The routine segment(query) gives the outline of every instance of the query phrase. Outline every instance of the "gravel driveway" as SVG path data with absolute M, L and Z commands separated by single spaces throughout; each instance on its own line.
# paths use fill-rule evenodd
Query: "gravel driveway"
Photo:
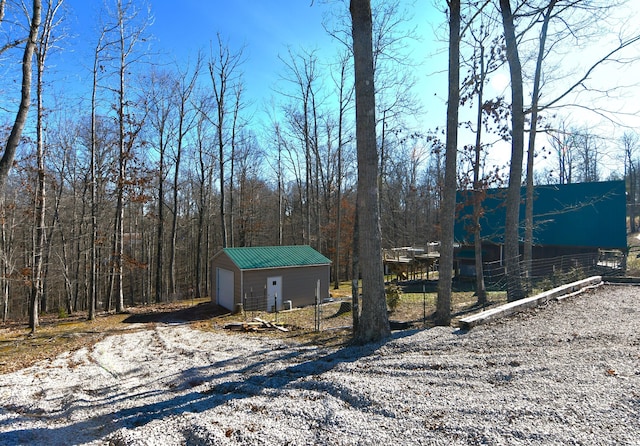
M 465 332 L 450 328 L 396 332 L 388 343 L 338 349 L 293 345 L 276 340 L 226 333 L 201 332 L 186 325 L 166 325 L 107 338 L 90 349 L 77 351 L 17 372 L 0 376 L 0 445 L 183 445 L 582 445 L 640 445 L 640 288 L 627 286 L 605 286 L 592 291 Z

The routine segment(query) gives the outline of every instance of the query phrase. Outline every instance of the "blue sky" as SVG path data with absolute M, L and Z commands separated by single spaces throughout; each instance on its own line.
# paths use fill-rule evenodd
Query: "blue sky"
M 169 63 L 173 62 L 184 63 L 195 58 L 200 49 L 207 58 L 211 43 L 216 44 L 218 32 L 233 50 L 244 47 L 245 62 L 242 68 L 245 81 L 246 97 L 257 111 L 264 109 L 274 93 L 278 81 L 284 74 L 284 67 L 278 56 L 286 58 L 288 46 L 294 53 L 301 50 L 317 50 L 321 63 L 330 63 L 340 45 L 326 33 L 321 23 L 328 13 L 346 13 L 347 0 L 312 0 L 291 0 L 182 0 L 178 2 L 166 0 L 149 0 L 154 21 L 148 32 L 153 36 L 152 48 L 155 53 L 154 62 Z M 420 84 L 414 93 L 424 103 L 425 115 L 419 122 L 423 131 L 443 126 L 445 121 L 446 79 L 446 31 L 444 27 L 445 15 L 433 5 L 444 3 L 439 0 L 401 0 L 412 16 L 410 24 L 415 26 L 421 40 L 412 44 L 411 54 L 417 64 L 412 71 Z M 62 43 L 63 50 L 50 58 L 54 65 L 50 74 L 61 79 L 55 83 L 54 90 L 64 92 L 70 101 L 75 93 L 86 100 L 91 84 L 91 64 L 99 27 L 98 14 L 104 0 L 64 0 L 69 12 L 67 26 L 71 36 Z M 575 108 L 569 116 L 575 124 L 588 123 L 593 127 L 599 126 L 597 114 L 588 116 Z M 627 110 L 632 106 L 632 115 L 625 118 L 639 124 L 634 89 L 621 104 L 619 108 Z M 623 71 L 614 66 L 617 71 L 601 71 L 602 85 L 621 77 Z M 585 58 L 599 54 L 596 42 L 592 51 L 577 53 L 572 57 Z M 627 19 L 637 13 L 640 3 L 632 0 L 633 14 L 625 10 Z M 499 158 L 507 159 L 509 148 L 497 148 Z M 626 70 L 635 83 L 634 70 Z M 624 23 L 624 17 L 615 23 Z M 461 144 L 469 142 L 461 139 Z
M 316 3 L 313 7 L 307 1 L 249 0 L 221 1 L 183 0 L 177 8 L 172 2 L 160 1 L 151 4 L 155 20 L 152 32 L 157 36 L 161 47 L 179 52 L 205 44 L 218 32 L 240 45 L 245 44 L 252 49 L 255 57 L 261 53 L 276 54 L 285 44 L 318 45 L 329 43 L 329 39 L 323 31 L 321 24 L 324 5 Z
M 155 22 L 150 31 L 156 36 L 158 46 L 179 57 L 193 56 L 200 48 L 208 54 L 211 42 L 216 46 L 217 32 L 234 48 L 238 49 L 244 47 L 245 62 L 243 68 L 250 89 L 266 84 L 270 84 L 277 79 L 277 72 L 281 66 L 277 57 L 286 53 L 286 47 L 327 48 L 335 44 L 322 28 L 322 15 L 325 8 L 320 4 L 310 5 L 308 0 L 298 1 L 267 0 L 263 1 L 249 0 L 221 1 L 183 0 L 177 8 L 174 2 L 165 1 L 157 1 L 152 5 Z
M 153 48 L 164 62 L 194 60 L 199 50 L 203 51 L 205 58 L 209 56 L 211 44 L 217 45 L 217 32 L 234 49 L 244 48 L 245 62 L 242 67 L 247 98 L 259 115 L 266 108 L 273 98 L 280 99 L 274 90 L 281 89 L 285 68 L 279 57 L 287 58 L 288 47 L 295 53 L 303 49 L 308 51 L 316 50 L 321 64 L 333 63 L 341 44 L 326 33 L 322 20 L 335 20 L 336 15 L 347 14 L 348 0 L 307 0 L 182 0 L 178 2 L 166 0 L 149 0 L 154 21 L 148 32 L 153 35 Z M 435 28 L 441 27 L 445 19 L 445 14 L 434 6 L 435 0 L 401 0 L 402 5 L 411 13 L 409 26 L 415 27 L 421 38 L 420 42 L 413 43 L 412 56 L 417 64 L 429 60 L 428 64 L 417 66 L 414 73 L 421 85 L 418 95 L 433 104 L 427 106 L 430 127 L 443 126 L 446 91 L 446 43 L 435 36 Z M 96 16 L 104 0 L 64 0 L 74 17 L 69 22 L 78 36 L 66 44 L 80 56 L 75 60 L 83 65 L 73 69 L 73 78 L 81 74 L 83 88 L 90 88 L 90 69 L 98 26 Z M 437 60 L 429 57 L 438 52 Z
M 258 115 L 266 108 L 272 97 L 277 97 L 278 82 L 285 74 L 285 68 L 279 56 L 287 59 L 288 47 L 295 53 L 301 50 L 316 50 L 321 63 L 331 63 L 341 45 L 328 35 L 322 25 L 324 19 L 347 13 L 348 0 L 312 0 L 284 0 L 182 0 L 178 2 L 166 0 L 149 0 L 154 21 L 148 32 L 153 36 L 152 48 L 158 56 L 154 56 L 154 61 L 169 63 L 173 62 L 184 63 L 195 58 L 199 50 L 208 58 L 211 43 L 216 46 L 218 32 L 233 50 L 244 47 L 245 62 L 243 67 L 246 97 Z M 415 92 L 424 105 L 425 115 L 418 120 L 422 132 L 445 124 L 447 76 L 445 14 L 434 5 L 443 3 L 438 0 L 403 0 L 402 3 L 413 16 L 410 25 L 415 26 L 421 41 L 412 43 L 411 54 L 417 64 L 413 73 L 420 84 Z M 62 52 L 58 69 L 72 73 L 65 80 L 72 83 L 60 87 L 66 91 L 74 87 L 76 80 L 86 99 L 90 85 L 90 68 L 99 25 L 97 17 L 104 0 L 64 0 L 71 13 L 69 25 L 76 37 L 65 42 L 65 47 L 74 53 Z M 509 145 L 502 144 L 491 151 L 500 164 L 508 159 L 510 150 Z M 578 125 L 588 120 L 599 119 L 597 115 L 588 116 L 574 109 L 569 117 Z M 469 143 L 468 138 L 461 137 L 461 144 Z
M 284 66 L 279 57 L 287 58 L 288 47 L 295 53 L 301 49 L 317 51 L 321 63 L 330 63 L 340 47 L 339 43 L 327 34 L 323 26 L 323 21 L 340 13 L 347 13 L 348 1 L 300 0 L 184 0 L 177 2 L 166 0 L 149 0 L 153 22 L 148 32 L 153 36 L 152 49 L 159 54 L 156 61 L 184 63 L 188 60 L 194 60 L 199 50 L 208 58 L 211 45 L 217 45 L 217 33 L 234 51 L 242 48 L 245 61 L 242 66 L 247 96 L 258 109 L 269 101 L 274 89 L 284 73 Z M 79 76 L 86 89 L 90 88 L 90 68 L 99 25 L 97 19 L 103 0 L 64 0 L 71 14 L 68 24 L 75 37 L 65 42 L 67 53 L 61 53 L 57 70 L 70 71 L 68 80 L 77 81 Z M 444 44 L 435 40 L 432 29 L 444 19 L 444 15 L 433 6 L 431 0 L 419 0 L 411 8 L 416 14 L 411 23 L 425 36 L 413 54 L 416 60 L 423 61 L 430 52 Z M 427 78 L 427 69 L 421 70 L 415 74 L 424 82 Z M 427 97 L 443 90 L 441 86 L 433 86 L 433 92 L 424 92 Z M 441 59 L 442 66 L 438 70 L 446 68 L 446 59 Z M 73 51 L 75 57 L 69 58 L 69 50 Z

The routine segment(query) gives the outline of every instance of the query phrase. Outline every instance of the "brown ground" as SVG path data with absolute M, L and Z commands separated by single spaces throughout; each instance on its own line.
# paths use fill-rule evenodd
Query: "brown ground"
M 223 330 L 226 324 L 241 322 L 253 322 L 256 317 L 286 327 L 288 332 L 260 327 L 247 332 L 247 336 L 275 336 L 296 342 L 331 345 L 344 344 L 349 342 L 351 334 L 352 315 L 350 311 L 344 312 L 340 309 L 342 302 L 349 300 L 336 293 L 336 301 L 321 306 L 320 321 L 321 332 L 314 332 L 316 314 L 314 306 L 277 313 L 251 312 L 235 315 L 213 304 L 207 298 L 133 308 L 122 314 L 101 314 L 93 321 L 88 321 L 84 312 L 62 319 L 55 315 L 43 315 L 40 320 L 40 326 L 35 334 L 30 333 L 26 321 L 13 321 L 0 326 L 0 374 L 18 370 L 41 360 L 52 359 L 66 351 L 71 351 L 90 346 L 107 335 L 140 329 L 153 324 L 189 324 L 196 328 L 204 330 Z M 434 310 L 433 302 L 434 298 L 432 293 L 427 296 L 425 307 L 422 295 L 410 294 L 404 296 L 390 318 L 395 329 L 420 328 L 433 325 L 431 317 Z M 454 302 L 454 319 L 477 309 L 474 305 L 475 300 L 470 293 L 457 293 Z M 502 303 L 495 299 L 490 305 Z
M 0 325 L 0 374 L 6 373 L 26 367 L 40 360 L 51 359 L 66 351 L 72 351 L 91 345 L 108 335 L 125 331 L 139 330 L 143 326 L 149 324 L 187 323 L 202 330 L 222 330 L 225 325 L 232 322 L 252 321 L 256 316 L 289 328 L 289 332 L 285 333 L 275 330 L 259 330 L 257 335 L 267 335 L 287 338 L 294 342 L 332 344 L 344 344 L 350 340 L 352 317 L 351 312 L 341 313 L 340 308 L 342 299 L 348 300 L 350 290 L 346 287 L 340 290 L 331 290 L 336 302 L 323 305 L 321 315 L 321 333 L 314 332 L 316 313 L 312 307 L 277 313 L 248 312 L 243 315 L 233 315 L 204 298 L 128 309 L 126 314 L 101 314 L 93 321 L 86 321 L 86 313 L 78 313 L 63 319 L 53 314 L 41 315 L 40 326 L 35 334 L 31 334 L 26 321 L 10 321 Z M 398 307 L 390 315 L 391 320 L 413 328 L 429 327 L 433 325 L 432 318 L 435 297 L 433 283 L 425 296 L 418 290 L 406 289 Z M 456 320 L 480 309 L 475 304 L 475 298 L 470 291 L 457 290 L 454 294 L 453 307 L 454 325 Z M 640 276 L 640 240 L 637 233 L 628 237 L 630 249 L 627 276 Z M 505 303 L 504 295 L 490 294 L 488 307 Z
M 222 309 L 208 302 L 188 300 L 187 301 L 136 308 L 132 308 L 123 314 L 101 314 L 93 321 L 88 321 L 86 313 L 81 312 L 62 319 L 56 315 L 46 314 L 40 318 L 40 325 L 35 333 L 31 333 L 25 321 L 10 321 L 0 326 L 0 374 L 11 372 L 28 366 L 40 360 L 52 359 L 63 352 L 76 350 L 83 347 L 92 345 L 99 340 L 110 334 L 141 329 L 139 324 L 168 323 L 192 323 L 209 320 L 222 314 Z

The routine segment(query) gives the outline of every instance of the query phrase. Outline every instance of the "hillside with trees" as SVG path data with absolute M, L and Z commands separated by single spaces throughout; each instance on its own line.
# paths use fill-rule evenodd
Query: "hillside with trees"
M 249 51 L 212 29 L 210 42 L 196 42 L 189 62 L 153 63 L 161 49 L 152 47 L 153 9 L 133 0 L 107 0 L 95 18 L 91 55 L 82 77 L 86 93 L 79 101 L 67 102 L 49 60 L 52 51 L 60 55 L 73 35 L 73 9 L 63 0 L 12 1 L 0 0 L 0 65 L 3 71 L 0 104 L 2 158 L 0 162 L 0 306 L 3 321 L 31 316 L 31 328 L 37 328 L 39 311 L 59 313 L 122 311 L 127 307 L 211 295 L 209 259 L 222 247 L 309 244 L 332 260 L 332 281 L 336 283 L 363 276 L 365 294 L 381 293 L 382 278 L 379 263 L 368 263 L 383 248 L 424 245 L 435 240 L 452 247 L 455 190 L 507 185 L 511 191 L 535 183 L 597 181 L 617 176 L 627 178 L 631 204 L 637 203 L 639 140 L 620 112 L 593 100 L 635 92 L 633 84 L 601 85 L 594 79 L 600 68 L 636 66 L 638 27 L 615 21 L 627 2 L 539 0 L 456 2 L 404 6 L 400 1 L 329 2 L 325 29 L 336 41 L 336 52 L 329 61 L 314 48 L 284 47 L 280 58 L 282 78 L 270 103 L 259 105 L 267 119 L 255 119 L 255 101 L 247 90 L 244 69 Z M 449 66 L 414 66 L 409 56 L 421 48 L 406 17 L 417 7 L 431 7 L 440 20 L 434 32 L 449 53 Z M 431 104 L 418 87 L 418 78 L 440 70 L 449 73 L 449 108 L 443 116 L 424 115 Z M 573 112 L 586 109 L 620 130 L 617 138 L 570 117 Z M 376 339 L 386 333 L 385 321 L 370 316 L 360 340 Z M 449 323 L 446 284 L 440 291 L 439 319 Z M 511 90 L 490 84 L 499 74 L 509 77 Z M 563 60 L 569 51 L 593 55 L 586 61 Z M 358 91 L 358 73 L 371 80 L 370 91 Z M 369 32 L 371 46 L 358 47 L 356 38 Z M 508 274 L 519 275 L 517 260 L 508 258 Z M 358 58 L 364 53 L 370 72 L 359 71 Z M 515 281 L 509 299 L 519 298 L 522 291 Z M 506 241 L 512 255 L 519 241 Z M 362 123 L 361 105 L 371 121 Z M 496 162 L 505 149 L 510 155 Z

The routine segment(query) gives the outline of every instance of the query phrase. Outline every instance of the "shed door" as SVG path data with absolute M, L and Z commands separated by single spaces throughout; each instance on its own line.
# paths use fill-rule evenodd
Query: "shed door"
M 229 310 L 234 311 L 234 272 L 232 271 L 221 268 L 217 268 L 217 277 L 216 281 L 217 287 L 217 304 Z
M 280 310 L 282 309 L 282 276 L 278 276 L 274 277 L 267 277 L 267 308 L 269 311 Z M 273 308 L 275 304 L 276 308 Z

